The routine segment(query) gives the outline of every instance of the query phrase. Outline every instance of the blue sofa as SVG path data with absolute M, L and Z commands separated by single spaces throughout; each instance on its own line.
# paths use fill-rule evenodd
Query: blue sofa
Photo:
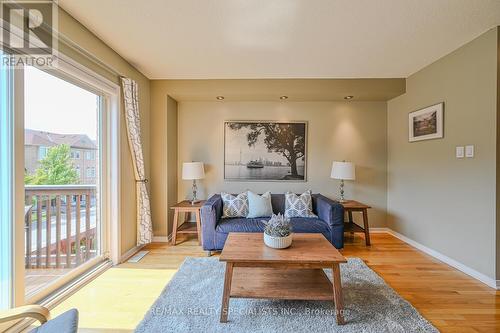
M 263 232 L 264 228 L 262 221 L 269 218 L 222 218 L 222 211 L 223 203 L 220 195 L 216 194 L 209 198 L 201 208 L 201 215 L 202 237 L 203 248 L 210 255 L 211 251 L 218 251 L 222 250 L 227 237 L 230 232 Z M 320 194 L 312 194 L 313 211 L 319 218 L 291 218 L 292 227 L 294 233 L 321 233 L 338 249 L 343 248 L 344 214 L 344 210 L 342 205 Z M 271 200 L 274 214 L 284 213 L 285 207 L 285 194 L 272 194 Z

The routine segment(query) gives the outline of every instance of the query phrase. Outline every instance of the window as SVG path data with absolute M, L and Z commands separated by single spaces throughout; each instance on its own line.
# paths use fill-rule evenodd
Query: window
M 47 147 L 40 146 L 39 149 L 39 160 L 41 160 L 45 158 L 47 156 L 49 148 Z
M 95 158 L 95 152 L 93 151 L 87 151 L 86 150 L 85 155 L 86 160 L 94 160 Z
M 81 176 L 81 171 L 79 166 L 76 166 L 75 169 L 78 177 L 80 178 Z
M 74 159 L 80 159 L 80 151 L 78 150 L 71 150 L 70 155 L 71 158 Z
M 96 167 L 88 167 L 86 170 L 86 177 L 89 178 L 94 178 L 96 177 L 95 168 Z

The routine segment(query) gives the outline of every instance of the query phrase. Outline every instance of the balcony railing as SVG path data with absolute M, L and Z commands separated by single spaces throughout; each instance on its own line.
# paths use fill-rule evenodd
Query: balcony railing
M 30 269 L 73 268 L 97 255 L 97 232 L 96 185 L 25 185 L 26 200 L 25 219 L 25 242 L 26 246 L 25 253 L 25 268 Z

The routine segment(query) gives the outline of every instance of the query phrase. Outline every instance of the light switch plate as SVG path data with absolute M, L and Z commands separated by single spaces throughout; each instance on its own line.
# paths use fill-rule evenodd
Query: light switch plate
M 465 150 L 464 146 L 457 146 L 456 149 L 456 158 L 464 158 L 465 154 Z
M 465 147 L 465 155 L 467 158 L 471 158 L 474 157 L 474 145 L 468 145 L 466 146 Z

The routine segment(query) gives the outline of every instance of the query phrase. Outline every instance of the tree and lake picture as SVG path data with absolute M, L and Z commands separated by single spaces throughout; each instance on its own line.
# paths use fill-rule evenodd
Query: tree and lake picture
M 224 128 L 225 145 L 224 180 L 244 180 L 306 181 L 306 156 L 307 122 L 281 122 L 259 121 L 226 121 Z

